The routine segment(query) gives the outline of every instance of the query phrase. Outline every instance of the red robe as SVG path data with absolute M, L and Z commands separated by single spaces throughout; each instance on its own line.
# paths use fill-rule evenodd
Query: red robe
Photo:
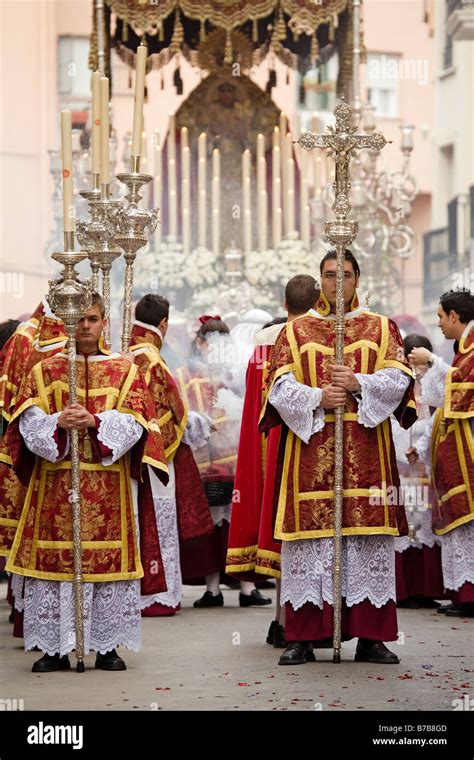
M 267 439 L 257 430 L 263 399 L 264 375 L 268 370 L 268 360 L 275 340 L 283 325 L 277 325 L 262 332 L 262 340 L 269 341 L 263 345 L 257 345 L 247 367 L 246 388 L 234 487 L 236 496 L 232 510 L 227 553 L 227 572 L 243 579 L 256 580 L 255 572 L 280 578 L 280 560 L 281 542 L 274 539 L 273 495 L 280 434 L 280 426 L 273 428 Z

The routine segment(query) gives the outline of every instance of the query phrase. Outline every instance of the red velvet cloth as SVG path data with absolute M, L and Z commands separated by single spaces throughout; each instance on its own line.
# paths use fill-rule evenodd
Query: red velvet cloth
M 342 603 L 341 628 L 343 640 L 347 640 L 354 637 L 364 638 L 376 641 L 396 641 L 398 632 L 396 607 L 395 602 L 391 601 L 378 609 L 367 600 L 348 608 L 343 598 Z M 285 637 L 287 641 L 314 641 L 332 637 L 333 633 L 333 606 L 324 602 L 322 610 L 312 603 L 307 603 L 295 611 L 288 601 L 285 606 L 286 613 L 285 624 Z
M 214 528 L 207 499 L 203 488 L 198 468 L 191 450 L 187 444 L 181 443 L 177 450 L 173 461 L 175 469 L 176 503 L 177 507 L 178 525 L 180 540 L 184 541 L 214 534 Z
M 397 601 L 403 601 L 414 596 L 436 599 L 445 599 L 441 561 L 441 548 L 435 544 L 432 548 L 425 546 L 421 548 L 411 547 L 401 553 L 395 551 L 396 587 Z
M 262 578 L 257 569 L 263 567 L 277 577 L 280 569 L 279 559 L 282 543 L 273 539 L 274 529 L 273 498 L 280 432 L 280 427 L 272 429 L 266 440 L 266 453 L 262 434 L 257 430 L 262 403 L 263 367 L 268 358 L 269 350 L 273 347 L 268 345 L 257 345 L 249 362 L 246 377 L 246 389 L 243 410 L 234 488 L 237 497 L 233 505 L 230 526 L 227 562 L 230 574 L 242 580 L 257 580 Z M 262 554 L 258 551 L 269 552 L 277 556 L 272 558 Z M 239 566 L 246 567 L 242 571 L 238 570 Z
M 458 605 L 468 603 L 474 603 L 474 584 L 469 582 L 465 582 L 458 591 L 454 591 L 448 590 L 447 595 L 455 605 Z
M 225 571 L 229 527 L 229 523 L 223 521 L 220 527 L 215 527 L 212 534 L 180 542 L 180 554 L 181 570 L 184 583 L 192 585 L 203 585 L 205 576 L 213 573 Z
M 140 553 L 144 574 L 141 580 L 141 594 L 145 596 L 165 592 L 167 588 L 159 538 L 151 486 L 148 470 L 145 465 L 142 469 L 142 480 L 138 488 L 138 513 L 140 537 Z

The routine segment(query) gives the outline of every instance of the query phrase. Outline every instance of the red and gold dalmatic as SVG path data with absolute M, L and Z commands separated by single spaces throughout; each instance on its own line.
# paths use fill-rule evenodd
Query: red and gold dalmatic
M 134 353 L 135 362 L 142 372 L 155 404 L 156 416 L 164 443 L 167 460 L 172 461 L 181 442 L 187 422 L 187 409 L 182 400 L 174 378 L 160 355 L 162 339 L 158 332 L 143 323 L 135 322 L 132 326 L 130 351 Z
M 63 350 L 67 338 L 63 323 L 44 314 L 44 307 L 42 302 L 29 319 L 20 325 L 5 345 L 1 355 L 2 367 L 0 385 L 0 403 L 1 413 L 6 423 L 10 421 L 12 412 L 16 402 L 18 391 L 23 380 L 36 363 Z M 26 495 L 26 490 L 17 477 L 12 467 L 12 462 L 6 439 L 0 440 L 0 556 L 8 556 L 18 524 Z
M 106 356 L 98 354 L 90 357 L 78 357 L 77 364 L 78 401 L 93 414 L 114 410 L 132 415 L 144 429 L 142 437 L 132 449 L 112 465 L 104 466 L 98 453 L 84 434 L 80 432 L 82 547 L 83 576 L 85 581 L 110 581 L 140 578 L 143 574 L 138 548 L 132 499 L 130 477 L 140 478 L 143 450 L 147 443 L 150 459 L 166 480 L 167 466 L 159 435 L 147 437 L 149 429 L 150 398 L 137 367 L 121 355 Z M 14 467 L 24 483 L 30 483 L 7 567 L 10 572 L 48 580 L 73 581 L 73 553 L 71 507 L 69 500 L 71 461 L 68 453 L 63 461 L 52 463 L 31 454 L 26 448 L 19 432 L 19 417 L 27 408 L 37 406 L 48 415 L 62 411 L 69 403 L 67 354 L 62 353 L 36 365 L 22 386 L 9 429 L 10 449 Z
M 190 410 L 206 414 L 212 419 L 213 429 L 208 444 L 193 452 L 202 478 L 205 482 L 218 481 L 231 481 L 234 477 L 237 458 L 238 438 L 238 424 L 235 419 L 231 419 L 214 405 L 219 388 L 224 387 L 218 377 L 214 378 L 207 365 L 203 362 L 199 362 L 191 372 L 188 368 L 179 368 L 176 372 L 180 392 L 185 404 Z
M 167 461 L 175 463 L 176 501 L 180 541 L 196 538 L 213 532 L 213 526 L 206 497 L 203 490 L 198 469 L 191 448 L 182 441 L 188 418 L 188 409 L 181 396 L 174 378 L 160 354 L 162 338 L 157 328 L 135 320 L 132 329 L 130 350 L 134 355 L 135 362 L 142 373 L 154 404 L 155 414 L 164 444 Z M 147 455 L 143 462 L 148 463 Z
M 434 533 L 442 535 L 474 519 L 474 433 L 471 425 L 474 417 L 474 326 L 465 338 L 461 338 L 457 354 L 447 376 L 444 408 L 436 411 L 432 433 L 432 479 L 435 487 L 436 499 L 432 513 Z
M 407 529 L 404 509 L 393 504 L 393 486 L 398 489 L 399 481 L 389 418 L 374 428 L 366 428 L 358 423 L 357 402 L 349 393 L 344 414 L 344 478 L 342 535 L 398 535 Z M 305 443 L 290 430 L 285 429 L 281 445 L 281 482 L 274 492 L 279 495 L 274 538 L 285 540 L 330 537 L 334 536 L 334 413 L 325 411 L 325 427 Z M 311 312 L 291 322 L 281 331 L 272 355 L 265 403 L 259 429 L 266 431 L 282 420 L 267 401 L 276 379 L 291 371 L 299 382 L 309 386 L 322 388 L 331 382 L 330 365 L 335 363 L 335 320 L 313 316 Z M 410 369 L 402 358 L 402 341 L 397 326 L 386 317 L 360 309 L 346 316 L 344 343 L 345 364 L 357 373 L 370 374 L 386 368 L 396 368 L 412 377 Z M 416 413 L 411 382 L 396 413 L 402 417 L 402 424 L 408 427 Z

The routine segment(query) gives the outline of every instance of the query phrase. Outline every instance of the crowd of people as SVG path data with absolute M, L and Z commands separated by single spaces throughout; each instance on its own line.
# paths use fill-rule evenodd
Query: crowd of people
M 400 659 L 384 643 L 397 640 L 397 607 L 431 607 L 448 616 L 474 615 L 474 295 L 467 290 L 450 291 L 440 297 L 439 324 L 444 337 L 455 342 L 452 366 L 436 355 L 425 335 L 402 335 L 394 321 L 359 305 L 357 293 L 361 269 L 352 252 L 346 251 L 344 269 L 344 366 L 335 363 L 336 253 L 325 254 L 318 278 L 298 274 L 286 284 L 283 318 L 253 309 L 237 327 L 230 328 L 219 315 L 202 315 L 190 344 L 188 362 L 171 369 L 164 357 L 171 308 L 165 294 L 146 294 L 136 303 L 129 353 L 112 353 L 104 339 L 105 305 L 96 292 L 76 328 L 77 403 L 69 403 L 67 335 L 44 299 L 28 319 L 0 324 L 2 433 L 0 445 L 0 556 L 5 558 L 13 635 L 23 637 L 25 649 L 42 653 L 31 669 L 41 673 L 67 669 L 76 646 L 73 525 L 71 505 L 71 430 L 79 431 L 84 650 L 96 653 L 95 668 L 114 671 L 127 669 L 118 649 L 140 650 L 141 617 L 175 616 L 180 610 L 184 584 L 205 585 L 206 591 L 193 602 L 196 609 L 224 606 L 223 583 L 239 588 L 239 607 L 268 606 L 273 600 L 260 592 L 276 587 L 274 614 L 261 641 L 282 650 L 279 665 L 301 665 L 315 659 L 315 648 L 332 646 L 333 610 L 335 409 L 343 406 L 342 639 L 358 638 L 355 661 L 395 665 Z

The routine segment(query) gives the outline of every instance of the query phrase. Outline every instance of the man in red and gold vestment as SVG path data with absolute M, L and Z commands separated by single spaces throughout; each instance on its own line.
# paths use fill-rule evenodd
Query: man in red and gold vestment
M 283 422 L 277 473 L 275 538 L 282 540 L 282 579 L 281 600 L 286 606 L 285 635 L 289 643 L 278 664 L 293 665 L 315 660 L 311 643 L 333 636 L 334 432 L 334 408 L 344 406 L 344 487 L 342 535 L 342 637 L 358 637 L 356 660 L 387 664 L 400 662 L 397 656 L 388 650 L 383 641 L 397 639 L 394 537 L 407 528 L 404 510 L 388 498 L 399 485 L 389 418 L 394 411 L 408 425 L 407 404 L 415 405 L 412 396 L 413 376 L 403 356 L 403 346 L 397 326 L 387 318 L 358 307 L 356 291 L 361 270 L 351 252 L 346 250 L 344 267 L 345 329 L 345 366 L 334 365 L 335 339 L 336 253 L 328 252 L 321 262 L 321 296 L 315 309 L 289 323 L 280 333 L 272 355 L 260 428 L 264 432 Z
M 286 644 L 284 637 L 284 610 L 279 603 L 280 581 L 280 542 L 274 538 L 273 499 L 275 473 L 280 435 L 280 426 L 272 428 L 267 439 L 258 430 L 258 423 L 262 409 L 264 381 L 273 347 L 286 319 L 282 318 L 276 323 L 261 330 L 255 337 L 256 346 L 247 368 L 246 387 L 234 487 L 237 497 L 231 515 L 227 555 L 227 572 L 243 579 L 257 579 L 259 574 L 276 577 L 277 588 L 276 611 L 267 636 L 267 643 L 284 648 Z M 319 297 L 319 288 L 315 279 L 310 275 L 301 274 L 294 277 L 287 283 L 285 290 L 285 307 L 290 322 L 314 307 Z
M 433 532 L 441 538 L 443 582 L 454 604 L 441 609 L 447 616 L 474 615 L 474 295 L 467 290 L 448 291 L 441 298 L 438 310 L 439 326 L 446 339 L 454 339 L 455 356 L 451 367 L 425 348 L 414 348 L 409 357 L 415 366 L 429 366 L 421 381 L 424 402 L 437 407 L 430 428 L 407 454 L 409 461 L 414 463 L 419 458 L 431 464 L 432 479 L 435 491 L 435 502 L 432 509 Z
M 96 667 L 105 670 L 124 670 L 126 666 L 115 650 L 119 644 L 136 651 L 140 648 L 140 579 L 143 575 L 137 540 L 136 480 L 140 479 L 143 451 L 147 446 L 147 458 L 167 480 L 167 465 L 159 433 L 149 434 L 153 415 L 149 393 L 136 366 L 120 354 L 106 355 L 99 348 L 104 321 L 104 305 L 100 296 L 94 295 L 91 306 L 79 321 L 76 332 L 78 403 L 69 405 L 68 360 L 66 351 L 36 364 L 21 386 L 8 430 L 8 442 L 15 472 L 28 490 L 6 569 L 25 577 L 24 606 L 24 629 L 25 651 L 37 647 L 45 653 L 33 666 L 33 672 L 48 672 L 70 668 L 68 655 L 75 647 L 73 576 L 72 514 L 69 497 L 70 479 L 69 430 L 78 429 L 81 470 L 81 512 L 85 653 L 96 650 Z
M 168 485 L 162 485 L 149 465 L 139 488 L 139 498 L 152 500 L 159 536 L 167 588 L 163 593 L 141 595 L 142 616 L 150 617 L 171 615 L 179 610 L 182 594 L 182 582 L 179 547 L 180 543 L 212 533 L 214 529 L 198 470 L 189 445 L 193 430 L 200 425 L 199 415 L 191 412 L 191 418 L 180 395 L 177 385 L 160 352 L 168 328 L 169 302 L 160 295 L 146 294 L 136 305 L 130 350 L 145 379 L 155 406 L 155 414 L 163 440 L 169 471 Z

